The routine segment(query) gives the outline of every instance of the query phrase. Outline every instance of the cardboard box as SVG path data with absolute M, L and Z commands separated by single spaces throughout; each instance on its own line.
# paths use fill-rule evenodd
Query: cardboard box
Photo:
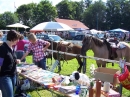
M 94 74 L 95 79 L 100 79 L 102 81 L 106 81 L 112 83 L 114 83 L 114 74 L 119 70 L 117 69 L 113 69 L 100 67 L 96 69 L 95 72 L 95 76 Z

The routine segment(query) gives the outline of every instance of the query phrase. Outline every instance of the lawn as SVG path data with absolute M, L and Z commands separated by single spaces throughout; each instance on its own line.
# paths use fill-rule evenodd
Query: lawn
M 62 66 L 62 70 L 61 70 L 60 74 L 65 75 L 70 75 L 73 71 L 77 70 L 78 66 L 78 63 L 76 59 L 71 60 L 66 62 L 65 60 L 64 65 L 63 62 L 60 63 L 63 64 Z M 89 77 L 90 73 L 89 74 L 90 71 L 90 65 L 92 64 L 96 65 L 94 66 L 97 67 L 95 60 L 90 59 L 87 59 L 86 63 L 87 61 L 86 69 L 86 73 Z M 40 93 L 41 97 L 52 97 L 51 92 L 52 92 L 54 91 L 49 92 L 51 91 L 49 91 L 45 89 L 41 89 L 37 91 L 39 92 L 38 93 Z M 123 88 L 123 96 L 121 97 L 130 97 L 130 91 Z M 36 90 L 32 91 L 28 91 L 29 94 L 33 97 L 39 97 L 37 93 L 36 92 Z M 111 64 L 107 64 L 107 68 L 113 68 L 120 69 L 118 65 L 119 64 L 115 64 L 113 67 Z M 65 97 L 65 96 L 56 92 L 54 92 L 54 95 L 56 97 Z M 32 58 L 33 57 L 29 56 L 25 59 L 27 59 L 27 63 L 32 63 Z M 93 56 L 93 52 L 91 50 L 87 52 L 88 57 L 89 56 Z M 49 67 L 51 67 L 51 60 L 49 59 L 47 59 L 47 63 Z M 52 60 L 53 64 L 54 62 L 54 60 Z M 55 73 L 57 70 L 56 68 Z

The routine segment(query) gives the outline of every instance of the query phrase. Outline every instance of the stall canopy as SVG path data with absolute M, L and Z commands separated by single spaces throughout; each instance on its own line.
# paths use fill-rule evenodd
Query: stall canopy
M 128 31 L 123 29 L 117 28 L 118 29 L 108 30 L 111 32 L 124 32 L 125 33 L 126 32 L 130 32 Z
M 102 31 L 94 30 L 96 29 L 91 29 L 90 32 L 92 34 L 102 33 Z
M 51 22 L 53 21 L 49 22 L 44 22 L 37 25 L 30 30 L 30 32 L 36 32 L 40 31 L 38 32 L 45 31 L 64 31 L 75 30 L 73 29 L 67 25 L 62 23 L 56 22 Z
M 23 29 L 31 28 L 20 23 L 14 23 L 16 24 L 7 25 L 6 27 L 19 28 L 25 28 Z

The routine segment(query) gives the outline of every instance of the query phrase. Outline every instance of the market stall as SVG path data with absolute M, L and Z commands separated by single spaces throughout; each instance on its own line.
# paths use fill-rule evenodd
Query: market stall
M 34 82 L 38 84 L 44 88 L 51 90 L 51 94 L 52 93 L 53 93 L 52 91 L 56 91 L 65 95 L 65 96 L 72 97 L 86 97 L 87 94 L 87 97 L 92 97 L 88 94 L 90 93 L 90 88 L 91 84 L 87 83 L 88 81 L 84 82 L 80 80 L 87 79 L 85 79 L 85 74 L 80 74 L 80 78 L 79 79 L 75 81 L 75 79 L 71 82 L 70 83 L 71 76 L 65 76 L 45 70 L 42 69 L 37 67 L 36 65 L 19 65 L 17 68 L 17 70 L 20 76 L 22 76 L 29 79 Z M 111 97 L 113 96 L 120 97 L 120 94 L 112 89 L 109 89 L 109 92 L 105 92 L 103 87 L 101 85 L 100 90 L 100 92 L 99 97 Z M 97 92 L 97 84 L 96 86 L 97 82 L 96 80 L 94 81 L 93 82 L 93 95 L 98 95 L 96 94 Z M 77 85 L 80 85 L 79 90 L 77 90 Z M 75 76 L 75 73 L 72 73 L 73 76 Z

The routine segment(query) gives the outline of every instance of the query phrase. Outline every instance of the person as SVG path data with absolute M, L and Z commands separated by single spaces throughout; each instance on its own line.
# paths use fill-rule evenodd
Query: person
M 110 37 L 110 36 L 109 32 L 104 32 L 104 39 L 109 39 Z
M 122 33 L 124 34 L 123 41 L 125 41 L 127 37 L 126 34 L 127 33 Z
M 104 32 L 104 39 L 107 39 L 107 34 L 108 33 Z
M 18 42 L 20 35 L 20 34 L 14 30 L 10 30 L 10 32 L 9 30 L 7 36 L 7 40 L 8 41 L 4 42 L 3 43 L 0 47 L 0 69 L 1 67 L 0 72 L 0 89 L 2 92 L 2 97 L 14 97 L 14 89 L 16 82 L 16 64 L 19 64 L 20 62 L 21 61 L 17 59 L 15 53 L 14 48 L 13 50 L 13 45 L 17 45 L 15 44 Z
M 35 34 L 31 33 L 28 35 L 29 42 L 30 41 L 27 51 L 23 56 L 21 59 L 21 62 L 30 52 L 31 50 L 33 54 L 33 57 L 35 65 L 36 65 L 41 68 L 45 70 L 46 70 L 46 56 L 45 52 L 50 45 L 51 44 L 47 41 L 41 40 L 42 39 L 37 39 Z
M 0 41 L 2 41 L 3 32 L 1 30 L 0 33 Z
M 28 42 L 30 41 L 24 40 L 24 36 L 22 35 L 21 35 L 19 40 L 16 45 L 16 55 L 18 59 L 21 59 L 24 54 L 24 51 L 27 51 L 25 49 L 25 45 L 30 43 Z M 25 62 L 25 58 L 21 61 L 24 62 Z
M 3 33 L 4 32 L 0 31 L 0 45 L 4 44 L 3 43 L 2 39 L 3 35 Z

